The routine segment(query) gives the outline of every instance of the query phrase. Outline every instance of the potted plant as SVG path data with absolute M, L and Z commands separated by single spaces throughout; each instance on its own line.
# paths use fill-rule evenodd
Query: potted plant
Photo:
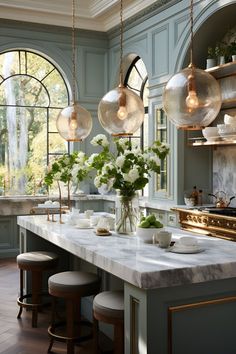
M 225 43 L 221 42 L 217 42 L 216 44 L 215 51 L 215 55 L 218 60 L 218 64 L 221 65 L 225 64 L 225 62 L 227 51 L 227 47 Z
M 213 47 L 208 47 L 207 56 L 206 70 L 207 69 L 208 69 L 212 67 L 216 66 L 216 58 L 215 51 Z
M 229 46 L 229 53 L 232 59 L 232 61 L 236 61 L 236 41 L 234 41 L 230 43 Z

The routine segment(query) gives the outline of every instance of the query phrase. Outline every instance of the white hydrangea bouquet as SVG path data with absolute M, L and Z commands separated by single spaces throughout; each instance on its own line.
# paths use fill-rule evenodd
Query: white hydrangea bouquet
M 92 154 L 88 160 L 88 164 L 97 171 L 93 184 L 98 188 L 104 185 L 108 191 L 112 189 L 119 190 L 119 196 L 117 197 L 116 214 L 116 232 L 124 234 L 134 234 L 139 217 L 138 204 L 134 201 L 138 191 L 143 189 L 148 182 L 151 170 L 159 175 L 161 161 L 166 157 L 169 152 L 169 148 L 166 144 L 156 141 L 149 147 L 142 151 L 136 142 L 129 138 L 118 138 L 114 139 L 116 151 L 114 153 L 111 151 L 109 142 L 105 135 L 99 134 L 92 139 L 91 144 L 102 148 L 101 152 Z
M 99 153 L 95 153 L 90 156 L 88 160 L 88 164 L 97 171 L 94 183 L 97 188 L 98 188 L 105 184 L 108 190 L 115 189 L 120 191 L 120 195 L 130 197 L 134 196 L 137 191 L 143 189 L 148 182 L 148 180 L 151 171 L 160 174 L 160 162 L 166 157 L 169 152 L 169 146 L 166 144 L 159 141 L 154 141 L 152 145 L 142 151 L 136 142 L 134 142 L 129 138 L 115 138 L 114 141 L 116 149 L 114 153 L 111 151 L 109 142 L 106 136 L 102 134 L 99 134 L 92 139 L 91 144 L 94 146 L 101 146 L 103 150 Z
M 67 183 L 71 181 L 74 182 L 79 182 L 84 180 L 88 175 L 91 169 L 91 168 L 87 162 L 88 158 L 83 151 L 78 151 L 68 155 L 64 155 L 56 159 L 52 164 L 45 176 L 44 180 L 47 186 L 51 186 L 53 183 L 55 181 Z
M 48 187 L 52 187 L 55 182 L 58 188 L 60 205 L 61 205 L 62 193 L 62 187 L 60 183 L 61 181 L 65 187 L 66 185 L 67 192 L 68 206 L 70 210 L 70 196 L 71 184 L 74 188 L 73 193 L 77 192 L 79 186 L 79 182 L 83 181 L 88 175 L 91 169 L 87 162 L 88 158 L 83 151 L 78 151 L 68 155 L 64 155 L 54 160 L 48 171 L 45 176 L 44 181 Z

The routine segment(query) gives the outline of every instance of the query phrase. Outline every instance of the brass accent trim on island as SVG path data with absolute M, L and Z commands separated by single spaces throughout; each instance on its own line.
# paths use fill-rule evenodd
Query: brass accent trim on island
M 171 210 L 178 212 L 179 218 L 179 222 L 182 229 L 197 233 L 204 234 L 211 236 L 225 239 L 233 241 L 236 241 L 236 217 L 215 214 L 213 213 L 208 213 L 202 210 L 194 209 L 180 208 L 176 207 Z

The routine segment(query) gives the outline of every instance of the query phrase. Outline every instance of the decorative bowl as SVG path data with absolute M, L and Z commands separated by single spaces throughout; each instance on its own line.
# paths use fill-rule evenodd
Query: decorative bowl
M 163 230 L 163 228 L 145 228 L 137 227 L 136 232 L 136 236 L 138 237 L 140 241 L 147 243 L 152 243 L 154 241 L 155 243 L 156 235 L 160 230 Z

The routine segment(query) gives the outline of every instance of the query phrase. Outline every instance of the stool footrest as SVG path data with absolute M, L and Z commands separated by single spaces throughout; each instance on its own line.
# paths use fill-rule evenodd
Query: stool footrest
M 51 338 L 57 340 L 55 341 L 65 342 L 68 340 L 70 340 L 76 343 L 80 343 L 84 341 L 86 341 L 92 338 L 93 333 L 92 332 L 86 335 L 80 336 L 70 337 L 59 335 L 55 333 L 55 330 L 66 325 L 66 322 L 64 321 L 60 321 L 53 325 L 50 325 L 48 328 L 48 333 Z M 83 320 L 79 321 L 81 322 L 76 322 L 82 325 L 89 327 L 92 327 L 92 325 L 89 321 Z
M 30 293 L 28 294 L 26 294 L 22 296 L 18 297 L 17 302 L 18 305 L 22 307 L 28 308 L 32 308 L 36 307 L 45 306 L 45 304 L 41 303 L 29 303 L 24 301 L 24 300 L 32 298 L 32 294 Z M 40 296 L 49 296 L 49 294 L 47 293 L 41 293 Z

